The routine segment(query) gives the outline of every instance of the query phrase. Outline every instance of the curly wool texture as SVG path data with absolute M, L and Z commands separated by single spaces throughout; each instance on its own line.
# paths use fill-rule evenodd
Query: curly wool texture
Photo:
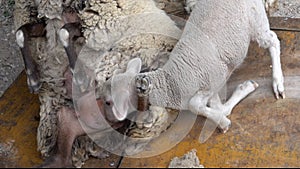
M 119 23 L 121 17 L 133 19 L 129 17 L 134 17 L 134 15 L 138 15 L 148 13 L 152 13 L 163 14 L 163 11 L 159 10 L 155 5 L 153 0 L 143 0 L 139 1 L 133 0 L 90 0 L 88 6 L 91 6 L 87 10 L 82 12 L 80 16 L 83 21 L 83 26 L 86 28 L 84 32 L 85 38 L 89 39 L 91 33 L 95 32 L 96 29 L 104 30 L 105 29 L 110 32 L 110 34 L 116 33 L 117 30 L 122 30 L 126 29 L 129 25 L 123 23 Z M 100 46 L 94 45 L 93 47 L 99 48 Z M 91 46 L 93 42 L 89 42 Z M 147 26 L 151 26 L 150 24 Z M 93 39 L 96 40 L 98 39 Z
M 158 9 L 155 5 L 153 1 L 145 0 L 117 0 L 119 1 L 107 0 L 105 4 L 101 1 L 92 0 L 90 3 L 90 10 L 94 11 L 93 13 L 89 12 L 83 12 L 81 16 L 85 30 L 84 34 L 87 40 L 85 47 L 80 54 L 79 57 L 91 70 L 95 70 L 96 78 L 100 85 L 107 79 L 111 77 L 114 70 L 119 69 L 124 69 L 130 58 L 139 57 L 144 61 L 146 67 L 152 66 L 155 63 L 164 62 L 167 60 L 165 56 L 170 52 L 180 36 L 181 32 L 170 19 L 166 16 L 164 12 Z M 158 59 L 164 59 L 161 61 Z
M 40 17 L 45 17 L 49 19 L 61 19 L 61 14 L 63 11 L 63 6 L 70 6 L 75 5 L 72 3 L 78 0 L 73 1 L 75 0 L 35 0 L 35 2 L 38 7 L 39 18 Z
M 41 82 L 42 82 L 42 86 L 39 93 L 40 107 L 40 121 L 39 126 L 37 131 L 38 149 L 43 156 L 48 156 L 49 151 L 55 146 L 57 135 L 57 111 L 63 106 L 73 106 L 69 98 L 68 98 L 66 89 L 64 83 L 64 73 L 68 68 L 68 60 L 64 49 L 60 43 L 58 39 L 57 30 L 61 29 L 62 23 L 60 20 L 55 19 L 53 20 L 47 20 L 47 37 L 33 40 L 31 47 L 33 52 L 33 56 L 37 63 Z
M 150 18 L 146 21 L 153 24 L 151 28 L 157 27 L 161 29 L 165 32 L 173 32 L 175 37 L 161 36 L 151 34 L 123 37 L 125 35 L 115 33 L 129 27 L 128 22 L 134 23 L 134 20 L 124 20 L 127 22 L 118 23 L 120 17 L 151 12 L 157 14 L 152 16 L 165 15 L 163 11 L 157 9 L 152 1 L 148 0 L 90 0 L 87 5 L 88 10 L 84 11 L 79 14 L 83 21 L 84 29 L 84 34 L 87 40 L 87 44 L 80 53 L 79 58 L 84 58 L 86 64 L 96 73 L 99 86 L 108 78 L 111 77 L 113 70 L 124 68 L 130 58 L 137 57 L 141 57 L 148 68 L 155 69 L 162 66 L 167 60 L 170 52 L 177 41 L 176 37 L 180 36 L 179 30 L 169 18 L 161 17 L 167 20 L 158 20 L 154 17 Z M 68 69 L 68 60 L 62 45 L 58 37 L 58 31 L 63 26 L 60 17 L 63 5 L 76 5 L 77 1 L 68 1 L 42 0 L 30 1 L 16 0 L 15 21 L 16 28 L 28 22 L 36 21 L 38 18 L 30 18 L 31 9 L 35 8 L 38 9 L 39 16 L 44 16 L 48 17 L 47 26 L 47 37 L 33 39 L 31 44 L 32 54 L 37 63 L 41 79 L 43 83 L 39 96 L 41 105 L 40 108 L 40 123 L 38 129 L 38 149 L 43 156 L 48 156 L 50 152 L 56 144 L 57 132 L 57 111 L 63 106 L 73 106 L 71 100 L 67 97 L 66 92 L 63 73 Z M 88 156 L 103 157 L 103 151 L 87 136 L 77 138 L 73 146 L 72 158 L 73 164 L 77 167 L 81 167 L 84 161 L 88 159 Z M 141 138 L 146 136 L 150 138 L 156 137 L 159 133 L 165 130 L 169 123 L 163 123 L 167 116 L 162 116 L 163 110 L 161 111 L 152 111 L 152 117 L 161 117 L 154 119 L 153 124 L 137 127 L 133 127 L 129 134 L 130 135 Z M 113 37 L 116 41 L 103 41 L 103 35 Z M 100 140 L 106 140 L 109 134 L 105 135 L 101 134 Z M 99 57 L 102 51 L 108 51 L 103 57 Z M 78 50 L 81 50 L 82 44 L 78 44 Z M 97 14 L 88 12 L 90 10 L 96 11 Z M 107 144 L 108 147 L 116 145 L 113 144 Z M 117 38 L 123 38 L 120 42 Z M 140 33 L 145 30 L 139 29 Z M 142 144 L 148 143 L 150 139 Z
M 17 0 L 15 1 L 14 14 L 14 23 L 15 29 L 17 29 L 23 25 L 31 22 L 36 21 L 36 18 L 32 17 L 32 14 L 33 10 L 37 11 L 35 4 L 33 0 Z
M 101 96 L 103 84 L 107 79 L 111 77 L 113 72 L 118 69 L 124 69 L 131 58 L 138 57 L 144 61 L 146 67 L 150 69 L 156 69 L 162 66 L 168 59 L 169 54 L 181 35 L 181 31 L 176 27 L 174 22 L 162 11 L 157 8 L 153 1 L 135 0 L 106 1 L 112 3 L 107 3 L 103 4 L 98 1 L 90 1 L 91 9 L 95 12 L 83 12 L 81 17 L 84 23 L 85 30 L 86 44 L 80 53 L 79 58 L 90 70 L 94 70 L 99 90 Z M 142 150 L 144 146 L 161 133 L 170 125 L 169 116 L 162 107 L 150 112 L 150 117 L 146 118 L 145 121 L 152 120 L 152 124 L 143 125 L 138 128 L 135 124 L 127 134 L 134 138 L 148 138 L 137 141 L 136 140 L 123 143 L 122 140 L 115 142 L 119 145 L 113 144 L 112 140 L 116 140 L 123 139 L 115 137 L 111 138 L 99 137 L 102 139 L 96 139 L 100 145 L 104 145 L 108 149 L 126 146 L 125 154 L 135 154 Z M 105 10 L 111 10 L 116 12 L 109 13 Z M 90 21 L 88 18 L 92 18 Z M 109 136 L 114 134 L 108 134 Z
M 160 107 L 152 106 L 150 109 L 149 113 L 148 118 L 145 118 L 141 124 L 137 123 L 134 123 L 128 132 L 127 135 L 129 138 L 125 144 L 126 148 L 124 152 L 125 154 L 129 156 L 138 154 L 145 150 L 145 148 L 151 144 L 151 141 L 159 137 L 162 133 L 166 132 L 168 128 L 172 126 L 177 117 L 179 112 L 177 110 L 165 109 L 164 109 Z M 151 119 L 151 121 L 148 120 Z M 143 115 L 146 116 L 148 115 Z

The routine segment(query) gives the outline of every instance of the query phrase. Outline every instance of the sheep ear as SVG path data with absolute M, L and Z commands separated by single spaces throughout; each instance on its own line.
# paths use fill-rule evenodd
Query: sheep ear
M 115 117 L 118 121 L 122 121 L 126 119 L 129 109 L 129 93 L 126 91 L 124 91 L 119 93 L 118 97 L 116 97 L 113 99 L 114 105 L 112 111 L 113 109 L 113 113 Z
M 127 66 L 126 74 L 127 73 L 132 73 L 136 74 L 140 72 L 142 67 L 142 62 L 140 58 L 135 58 L 131 60 L 130 60 Z

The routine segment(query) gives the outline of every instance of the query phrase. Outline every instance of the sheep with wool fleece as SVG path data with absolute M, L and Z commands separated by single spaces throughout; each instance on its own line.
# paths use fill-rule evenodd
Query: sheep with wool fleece
M 121 120 L 126 118 L 129 110 L 136 109 L 130 102 L 130 97 L 137 94 L 136 87 L 141 95 L 148 95 L 150 104 L 163 107 L 167 107 L 177 109 L 187 109 L 196 114 L 203 115 L 219 125 L 219 126 L 225 133 L 229 128 L 231 122 L 226 116 L 230 115 L 232 108 L 244 98 L 258 87 L 258 84 L 252 81 L 247 81 L 237 87 L 232 96 L 225 104 L 222 104 L 219 98 L 218 93 L 225 84 L 231 74 L 243 61 L 246 57 L 249 45 L 251 40 L 256 41 L 261 47 L 269 49 L 272 60 L 273 76 L 273 89 L 277 100 L 281 96 L 285 99 L 284 86 L 284 79 L 281 67 L 280 58 L 280 43 L 275 33 L 270 30 L 269 24 L 263 4 L 260 0 L 238 1 L 240 0 L 226 0 L 222 1 L 214 0 L 200 0 L 193 11 L 187 23 L 181 38 L 173 50 L 168 61 L 163 68 L 153 72 L 147 73 L 139 73 L 141 66 L 141 61 L 138 59 L 131 60 L 125 73 L 117 75 L 112 79 L 111 84 L 116 89 L 120 87 L 118 91 L 111 91 L 112 98 L 116 98 L 112 109 L 116 117 Z M 117 86 L 120 84 L 128 84 L 128 86 Z M 114 96 L 118 92 L 118 97 Z

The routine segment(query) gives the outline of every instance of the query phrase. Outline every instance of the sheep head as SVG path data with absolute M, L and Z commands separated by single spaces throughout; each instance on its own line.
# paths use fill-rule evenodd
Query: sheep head
M 104 111 L 107 112 L 112 112 L 116 119 L 120 121 L 121 121 L 125 120 L 128 114 L 129 113 L 135 111 L 137 108 L 137 96 L 135 84 L 135 80 L 136 76 L 141 70 L 142 64 L 141 59 L 137 58 L 133 59 L 128 63 L 126 71 L 123 73 L 115 72 L 111 79 L 106 82 L 104 86 L 104 102 L 105 100 Z

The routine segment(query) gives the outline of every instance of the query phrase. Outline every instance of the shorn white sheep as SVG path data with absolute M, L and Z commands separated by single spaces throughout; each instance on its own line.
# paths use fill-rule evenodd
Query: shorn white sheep
M 130 101 L 130 97 L 137 95 L 149 98 L 149 104 L 158 106 L 184 110 L 189 110 L 198 115 L 204 116 L 216 123 L 225 132 L 229 129 L 231 122 L 227 117 L 231 112 L 234 106 L 259 86 L 255 81 L 247 81 L 237 87 L 230 99 L 224 104 L 221 103 L 218 93 L 223 87 L 233 71 L 241 64 L 246 56 L 248 49 L 251 40 L 256 41 L 261 47 L 269 49 L 272 60 L 273 76 L 273 88 L 276 98 L 285 98 L 284 89 L 284 79 L 281 67 L 280 58 L 280 43 L 275 33 L 270 30 L 268 19 L 263 4 L 261 0 L 249 0 L 245 1 L 235 0 L 199 0 L 196 5 L 185 27 L 183 34 L 181 38 L 173 50 L 168 61 L 162 68 L 152 72 L 146 73 L 139 73 L 141 69 L 141 60 L 137 58 L 130 61 L 126 72 L 113 76 L 112 80 L 108 83 L 114 89 L 107 99 L 111 98 L 114 103 L 111 108 L 116 117 L 121 121 L 126 118 L 130 110 L 136 109 Z

